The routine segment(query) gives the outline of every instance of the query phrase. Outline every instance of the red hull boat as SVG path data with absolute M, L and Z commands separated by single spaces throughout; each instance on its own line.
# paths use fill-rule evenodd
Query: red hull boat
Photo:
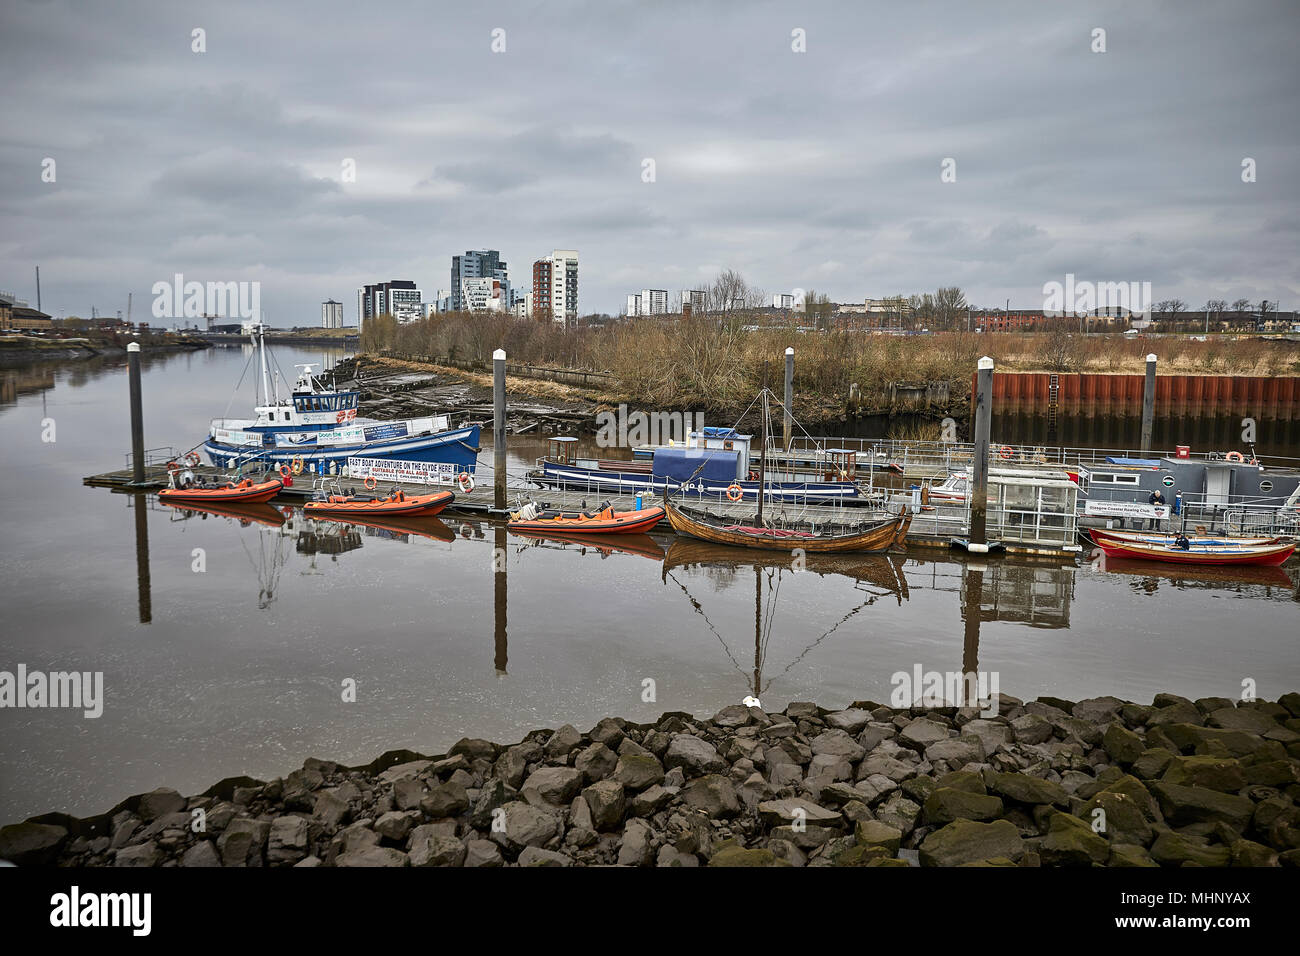
M 341 518 L 358 518 L 364 521 L 368 516 L 408 517 L 437 515 L 455 499 L 454 492 L 441 491 L 426 495 L 407 495 L 400 490 L 385 498 L 372 499 L 343 495 L 330 495 L 324 500 L 308 502 L 302 506 L 306 516 L 327 516 Z
M 1233 547 L 1219 546 L 1202 547 L 1193 546 L 1187 549 L 1182 549 L 1161 545 L 1136 542 L 1119 542 L 1103 538 L 1096 543 L 1108 557 L 1128 559 L 1151 560 L 1167 563 L 1198 565 L 1234 565 L 1279 566 L 1291 556 L 1297 546 L 1293 543 Z
M 657 525 L 665 516 L 664 508 L 656 506 L 639 510 L 616 512 L 607 504 L 594 511 L 563 511 L 543 510 L 533 505 L 529 505 L 514 514 L 507 524 L 509 530 L 517 532 L 576 534 L 636 534 L 645 532 Z
M 284 482 L 279 478 L 258 482 L 246 478 L 238 482 L 232 482 L 217 488 L 192 487 L 188 488 L 168 488 L 159 492 L 159 499 L 167 503 L 218 504 L 251 503 L 266 502 L 277 495 L 284 486 Z

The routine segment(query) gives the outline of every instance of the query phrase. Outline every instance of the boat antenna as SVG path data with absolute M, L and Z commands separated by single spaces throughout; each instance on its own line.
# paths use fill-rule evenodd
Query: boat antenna
M 257 330 L 257 339 L 259 348 L 263 385 L 263 395 L 266 405 L 271 403 L 271 390 L 270 379 L 266 360 L 265 331 L 263 320 L 259 319 Z

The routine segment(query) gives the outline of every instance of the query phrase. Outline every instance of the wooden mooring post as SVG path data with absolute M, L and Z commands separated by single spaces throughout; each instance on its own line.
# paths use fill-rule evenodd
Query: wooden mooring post
M 986 531 L 990 434 L 991 430 L 991 409 L 994 360 L 986 355 L 978 361 L 975 406 L 974 440 L 968 550 L 975 553 L 984 553 L 988 551 Z
M 140 357 L 140 345 L 134 342 L 127 345 L 130 404 L 132 452 L 132 481 L 137 484 L 145 482 L 145 462 L 142 415 L 142 403 Z
M 1156 389 L 1156 376 L 1157 356 L 1153 353 L 1146 356 L 1146 371 L 1144 387 L 1141 433 L 1141 452 L 1149 452 L 1151 448 L 1153 432 L 1154 409 Z
M 494 409 L 493 431 L 494 451 L 494 508 L 505 509 L 507 500 L 506 487 L 506 352 L 502 349 L 496 349 L 493 354 L 493 387 Z

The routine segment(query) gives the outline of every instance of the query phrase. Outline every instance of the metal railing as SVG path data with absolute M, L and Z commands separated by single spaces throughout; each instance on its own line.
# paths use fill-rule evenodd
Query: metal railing
M 174 446 L 158 446 L 144 450 L 144 464 L 145 468 L 154 467 L 165 467 L 168 463 L 177 459 L 179 453 Z M 134 452 L 127 452 L 125 456 L 127 470 L 132 470 L 134 466 Z

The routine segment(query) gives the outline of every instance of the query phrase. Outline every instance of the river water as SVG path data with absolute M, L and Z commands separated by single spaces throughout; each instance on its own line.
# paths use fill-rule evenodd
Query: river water
M 98 719 L 67 709 L 0 709 L 0 824 L 55 809 L 81 815 L 105 811 L 128 795 L 166 785 L 193 794 L 230 775 L 283 776 L 311 755 L 358 765 L 396 747 L 437 754 L 464 735 L 512 743 L 533 729 L 571 723 L 585 730 L 606 715 L 646 721 L 672 709 L 707 715 L 756 691 L 767 708 L 805 699 L 836 708 L 861 698 L 887 702 L 896 672 L 978 670 L 997 674 L 998 690 L 1020 697 L 1114 695 L 1147 703 L 1156 692 L 1237 697 L 1248 679 L 1269 699 L 1300 687 L 1300 607 L 1295 568 L 1228 574 L 1009 558 L 970 561 L 927 548 L 904 557 L 846 559 L 798 571 L 748 555 L 702 550 L 670 535 L 639 536 L 614 549 L 519 538 L 483 521 L 446 516 L 417 533 L 311 522 L 271 510 L 265 524 L 174 511 L 153 498 L 82 486 L 83 476 L 123 467 L 130 440 L 125 363 L 114 360 L 5 371 L 0 406 L 0 573 L 6 590 L 0 637 L 0 671 L 102 671 L 105 702 Z M 146 357 L 143 387 L 147 445 L 193 446 L 213 416 L 247 414 L 253 401 L 249 381 L 229 405 L 247 356 L 237 349 Z M 544 449 L 540 440 L 511 439 L 511 470 L 520 472 Z M 280 365 L 338 359 L 338 354 L 281 349 Z M 343 701 L 347 681 L 355 681 L 356 701 Z

